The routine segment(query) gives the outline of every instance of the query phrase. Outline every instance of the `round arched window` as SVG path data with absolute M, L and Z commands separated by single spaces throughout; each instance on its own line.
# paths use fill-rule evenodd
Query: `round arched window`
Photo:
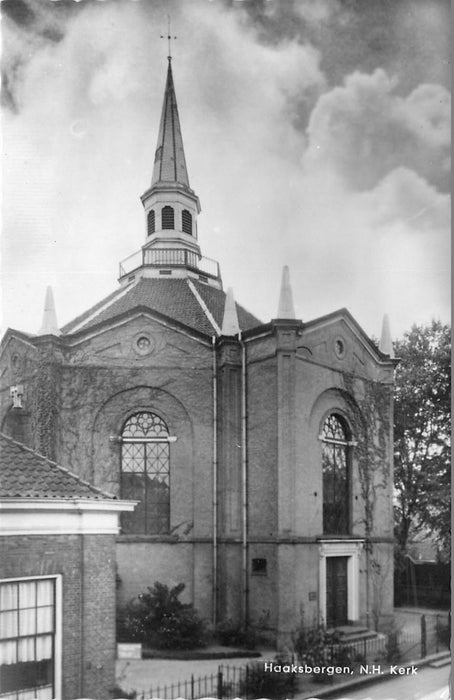
M 323 534 L 348 534 L 350 527 L 350 498 L 349 451 L 351 442 L 347 423 L 341 415 L 334 413 L 328 416 L 323 425 L 321 438 L 322 442 L 323 496 Z
M 150 412 L 138 412 L 128 418 L 123 427 L 121 438 L 121 495 L 123 499 L 140 501 L 132 513 L 124 513 L 122 517 L 122 533 L 127 534 L 165 534 L 169 532 L 170 524 L 170 478 L 169 435 L 167 425 L 158 415 Z

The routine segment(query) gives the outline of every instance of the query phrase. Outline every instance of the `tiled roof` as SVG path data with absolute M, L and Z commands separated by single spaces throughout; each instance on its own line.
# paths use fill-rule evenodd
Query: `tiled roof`
M 211 336 L 215 334 L 216 330 L 197 297 L 193 292 L 187 279 L 145 279 L 140 280 L 124 293 L 124 289 L 111 295 L 65 326 L 61 331 L 65 334 L 86 330 L 136 308 L 145 307 L 199 332 Z M 221 327 L 226 294 L 222 291 L 194 280 L 190 280 L 218 325 Z M 241 330 L 245 330 L 262 323 L 243 308 L 237 304 L 238 317 Z
M 193 283 L 203 300 L 209 309 L 218 325 L 221 327 L 224 313 L 226 293 L 222 290 L 204 284 L 193 279 Z M 239 325 L 242 331 L 261 325 L 262 322 L 241 306 L 236 303 Z
M 112 495 L 102 491 L 83 480 L 69 471 L 31 449 L 0 432 L 0 498 L 10 497 L 62 499 L 60 498 L 115 499 Z

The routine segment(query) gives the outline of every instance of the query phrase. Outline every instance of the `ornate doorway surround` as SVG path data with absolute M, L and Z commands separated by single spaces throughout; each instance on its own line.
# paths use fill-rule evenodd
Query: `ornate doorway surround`
M 351 540 L 340 540 L 331 539 L 319 541 L 319 611 L 322 622 L 326 622 L 327 618 L 327 558 L 332 557 L 347 557 L 347 599 L 348 621 L 356 621 L 359 617 L 359 558 L 365 541 L 361 539 Z

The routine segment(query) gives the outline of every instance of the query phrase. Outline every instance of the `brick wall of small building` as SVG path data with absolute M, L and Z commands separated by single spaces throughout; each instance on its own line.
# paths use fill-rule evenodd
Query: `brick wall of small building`
M 8 536 L 0 538 L 0 579 L 62 575 L 62 694 L 65 700 L 81 697 L 92 697 L 101 700 L 110 697 L 109 690 L 115 683 L 115 539 L 113 535 L 35 535 L 31 536 Z

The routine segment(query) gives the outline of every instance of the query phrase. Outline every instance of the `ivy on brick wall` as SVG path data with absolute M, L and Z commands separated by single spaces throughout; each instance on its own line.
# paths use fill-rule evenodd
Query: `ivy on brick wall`
M 385 498 L 390 491 L 392 475 L 390 457 L 391 453 L 390 438 L 392 394 L 393 385 L 357 377 L 346 372 L 343 376 L 345 390 L 355 399 L 356 406 L 351 413 L 352 426 L 357 444 L 355 448 L 355 461 L 357 465 L 359 485 L 363 511 L 359 521 L 364 526 L 367 578 L 367 609 L 372 618 L 377 629 L 382 610 L 385 587 L 390 584 L 389 578 L 392 570 L 392 557 L 383 560 L 373 541 L 373 536 L 376 529 L 377 503 L 380 497 Z M 381 510 L 381 517 L 386 517 L 386 511 Z M 392 518 L 392 512 L 390 507 L 388 516 Z
M 36 450 L 50 459 L 55 459 L 55 442 L 58 394 L 58 367 L 54 361 L 52 348 L 42 348 L 39 353 L 36 369 L 34 385 L 32 413 L 32 430 L 34 437 Z

